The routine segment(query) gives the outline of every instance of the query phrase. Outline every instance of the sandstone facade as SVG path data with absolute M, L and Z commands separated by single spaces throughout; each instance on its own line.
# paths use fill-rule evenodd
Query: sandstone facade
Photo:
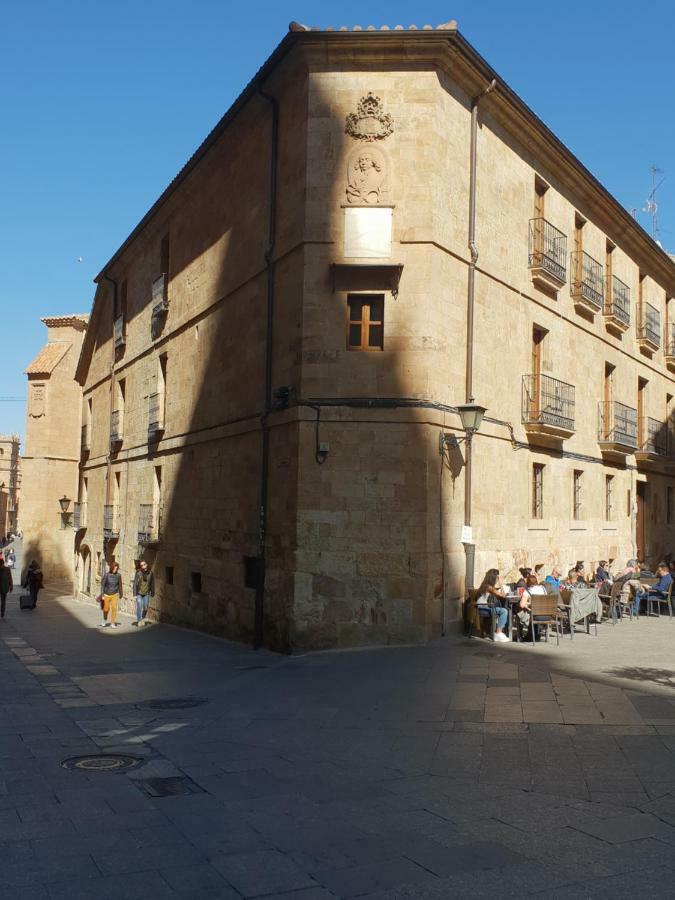
M 0 501 L 0 535 L 6 535 L 16 532 L 18 525 L 18 514 L 21 489 L 21 471 L 20 440 L 17 435 L 0 435 L 0 492 L 5 496 Z
M 87 315 L 42 318 L 47 330 L 47 342 L 38 355 L 27 367 L 28 389 L 26 429 L 23 469 L 24 476 L 21 516 L 25 560 L 35 558 L 40 561 L 46 581 L 72 579 L 74 561 L 72 519 L 77 496 L 80 453 L 80 420 L 82 401 L 81 389 L 74 376 L 86 328 Z M 66 514 L 62 514 L 59 501 L 64 497 L 70 500 Z
M 254 640 L 258 609 L 258 639 L 284 650 L 426 640 L 458 620 L 464 588 L 464 447 L 456 406 L 465 400 L 471 102 L 496 78 L 478 109 L 476 188 L 476 251 L 473 395 L 489 412 L 474 441 L 473 518 L 477 579 L 486 568 L 618 559 L 640 554 L 653 562 L 673 549 L 675 506 L 669 439 L 673 400 L 675 264 L 492 71 L 450 24 L 433 31 L 338 33 L 293 30 L 230 111 L 101 273 L 77 373 L 90 440 L 81 458 L 79 500 L 88 505 L 87 523 L 76 535 L 79 589 L 95 597 L 105 560 L 118 559 L 130 596 L 135 563 L 143 556 L 153 565 L 158 587 L 152 614 L 245 641 Z

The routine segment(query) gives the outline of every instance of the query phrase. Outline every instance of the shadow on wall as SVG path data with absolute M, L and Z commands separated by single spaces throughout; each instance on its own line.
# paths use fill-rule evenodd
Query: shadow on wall
M 411 379 L 405 334 L 415 297 L 386 295 L 384 352 L 347 353 L 347 294 L 334 292 L 330 265 L 341 252 L 346 156 L 352 149 L 339 116 L 332 121 L 323 157 L 315 148 L 307 170 L 307 108 L 320 119 L 331 106 L 331 96 L 306 96 L 306 79 L 273 80 L 267 89 L 279 98 L 278 155 L 274 166 L 273 105 L 260 95 L 252 99 L 199 168 L 205 185 L 213 179 L 213 193 L 192 191 L 172 232 L 171 283 L 186 282 L 208 249 L 219 254 L 218 297 L 186 355 L 173 359 L 171 342 L 167 342 L 167 436 L 171 435 L 172 399 L 180 394 L 180 382 L 195 383 L 186 445 L 176 454 L 157 445 L 149 465 L 163 467 L 161 540 L 143 553 L 158 579 L 157 618 L 250 643 L 257 639 L 275 651 L 417 641 L 440 634 L 443 573 L 440 532 L 438 428 L 413 411 L 407 416 L 392 403 L 387 409 L 347 408 L 334 404 L 335 399 L 424 398 L 429 390 L 427 377 Z M 256 636 L 256 582 L 264 570 L 264 619 Z M 331 444 L 326 464 L 317 464 L 318 409 L 321 415 L 321 440 Z M 334 403 L 309 407 L 303 389 Z M 372 78 L 364 77 L 362 94 L 367 94 Z M 421 365 L 431 367 L 434 355 L 430 352 Z M 260 567 L 262 525 L 265 563 Z M 272 341 L 272 354 L 266 359 L 266 340 Z M 224 185 L 219 160 L 229 173 Z

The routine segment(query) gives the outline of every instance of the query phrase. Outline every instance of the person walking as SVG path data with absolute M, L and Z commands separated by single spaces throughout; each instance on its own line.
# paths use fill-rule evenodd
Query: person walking
M 32 560 L 22 580 L 22 587 L 28 589 L 32 602 L 32 608 L 35 609 L 37 605 L 38 595 L 39 591 L 43 588 L 44 584 L 43 579 L 43 574 L 39 564 L 36 560 Z
M 10 569 L 5 565 L 4 561 L 0 558 L 0 618 L 4 620 L 5 614 L 6 602 L 7 594 L 13 590 L 13 584 L 12 575 Z
M 116 621 L 118 605 L 122 587 L 122 579 L 119 573 L 119 565 L 114 561 L 110 566 L 108 572 L 104 575 L 101 585 L 101 589 L 103 600 L 103 612 L 104 620 L 101 624 L 101 627 L 108 627 L 117 628 L 118 624 Z
M 154 577 L 145 560 L 141 560 L 139 567 L 135 574 L 133 587 L 136 604 L 136 626 L 139 627 L 146 625 L 146 619 L 150 598 L 154 597 Z

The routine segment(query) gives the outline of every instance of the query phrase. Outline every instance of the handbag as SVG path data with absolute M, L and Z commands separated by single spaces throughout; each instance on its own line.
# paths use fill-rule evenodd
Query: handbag
M 96 598 L 96 602 L 102 607 L 104 603 L 102 594 L 99 594 Z

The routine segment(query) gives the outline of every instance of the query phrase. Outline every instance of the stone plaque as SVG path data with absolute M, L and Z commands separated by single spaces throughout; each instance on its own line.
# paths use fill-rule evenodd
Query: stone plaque
M 30 416 L 36 418 L 44 416 L 46 411 L 46 383 L 31 383 L 29 410 Z
M 344 257 L 349 258 L 371 258 L 388 259 L 391 254 L 392 226 L 392 208 L 386 207 L 364 208 L 363 207 L 345 208 Z

